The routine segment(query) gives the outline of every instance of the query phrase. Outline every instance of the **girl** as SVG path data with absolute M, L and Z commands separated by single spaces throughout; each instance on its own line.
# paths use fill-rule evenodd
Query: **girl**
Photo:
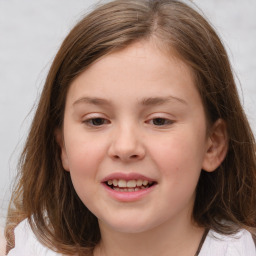
M 227 55 L 220 40 L 208 22 L 199 14 L 184 3 L 174 0 L 115 0 L 98 8 L 79 22 L 64 41 L 50 69 L 20 162 L 20 176 L 12 197 L 6 226 L 7 252 L 9 256 L 20 255 L 116 255 L 120 256 L 131 255 L 184 256 L 237 255 L 256 256 L 252 235 L 256 225 L 256 174 L 255 141 L 239 100 Z

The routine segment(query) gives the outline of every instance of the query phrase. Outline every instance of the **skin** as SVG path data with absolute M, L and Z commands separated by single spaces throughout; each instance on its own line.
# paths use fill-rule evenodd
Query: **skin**
M 209 133 L 207 127 L 205 113 L 200 96 L 195 86 L 190 68 L 173 54 L 167 55 L 160 51 L 155 44 L 150 41 L 142 41 L 131 45 L 123 50 L 104 56 L 76 78 L 71 85 L 67 95 L 63 130 L 59 132 L 58 141 L 62 149 L 62 161 L 64 169 L 70 172 L 74 187 L 78 195 L 83 202 L 98 219 L 102 237 L 101 243 L 95 249 L 95 255 L 172 255 L 179 256 L 194 255 L 196 251 L 204 230 L 194 223 L 191 216 L 195 198 L 195 190 L 202 169 L 209 171 L 215 170 L 224 158 L 226 150 L 225 144 L 226 138 L 224 125 L 222 121 L 217 121 Z M 124 174 L 134 173 L 143 175 L 155 181 L 156 185 L 144 196 L 136 200 L 127 202 L 111 197 L 102 183 L 105 177 L 117 172 Z

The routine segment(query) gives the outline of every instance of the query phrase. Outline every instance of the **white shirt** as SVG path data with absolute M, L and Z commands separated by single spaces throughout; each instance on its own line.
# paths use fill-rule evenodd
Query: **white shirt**
M 222 235 L 210 230 L 206 238 L 200 251 L 199 256 L 256 256 L 256 250 L 254 242 L 250 233 L 246 230 L 240 230 L 239 232 L 232 236 Z
M 24 220 L 18 224 L 14 231 L 15 235 L 15 248 L 9 251 L 8 256 L 63 256 L 60 254 L 55 252 L 44 246 L 38 241 L 29 224 L 26 218 L 25 220 Z
M 235 235 L 231 236 L 221 235 L 211 230 L 210 230 L 206 238 L 199 254 L 199 256 L 256 256 L 256 249 L 251 235 L 247 230 L 242 230 Z M 32 231 L 29 224 L 27 220 L 23 220 L 15 229 L 15 247 L 8 254 L 8 256 L 61 256 L 61 254 L 55 252 L 47 248 L 40 243 Z

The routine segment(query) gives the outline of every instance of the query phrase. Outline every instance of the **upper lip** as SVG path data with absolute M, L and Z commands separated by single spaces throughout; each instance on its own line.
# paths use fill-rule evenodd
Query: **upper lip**
M 150 182 L 151 181 L 155 181 L 155 180 L 144 175 L 142 175 L 138 173 L 126 173 L 116 172 L 118 173 L 113 173 L 105 177 L 102 181 L 103 183 L 109 181 L 107 180 L 112 180 L 116 179 L 117 180 L 121 180 L 121 179 L 126 181 L 133 180 L 146 180 Z

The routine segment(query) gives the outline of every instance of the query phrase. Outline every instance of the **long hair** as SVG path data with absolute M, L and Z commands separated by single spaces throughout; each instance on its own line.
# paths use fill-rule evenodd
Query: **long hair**
M 92 251 L 101 238 L 97 219 L 86 207 L 81 201 L 74 190 L 69 173 L 63 169 L 60 157 L 60 149 L 55 139 L 55 131 L 62 127 L 67 92 L 72 81 L 97 60 L 103 56 L 124 48 L 139 40 L 148 40 L 153 38 L 163 50 L 174 49 L 179 57 L 183 61 L 192 69 L 195 83 L 201 96 L 209 125 L 221 117 L 226 122 L 229 141 L 229 148 L 225 159 L 216 171 L 209 173 L 202 170 L 197 188 L 193 216 L 194 221 L 200 226 L 212 229 L 223 234 L 235 233 L 239 228 L 255 228 L 256 212 L 256 173 L 255 140 L 240 102 L 227 54 L 219 38 L 209 23 L 200 14 L 184 3 L 174 0 L 116 0 L 98 7 L 81 20 L 71 31 L 62 44 L 54 60 L 47 77 L 29 134 L 19 164 L 19 175 L 17 185 L 14 190 L 9 208 L 6 230 L 6 236 L 10 248 L 14 246 L 12 235 L 14 227 L 23 219 L 27 218 L 34 232 L 40 241 L 50 248 L 64 254 L 82 253 L 90 256 Z

